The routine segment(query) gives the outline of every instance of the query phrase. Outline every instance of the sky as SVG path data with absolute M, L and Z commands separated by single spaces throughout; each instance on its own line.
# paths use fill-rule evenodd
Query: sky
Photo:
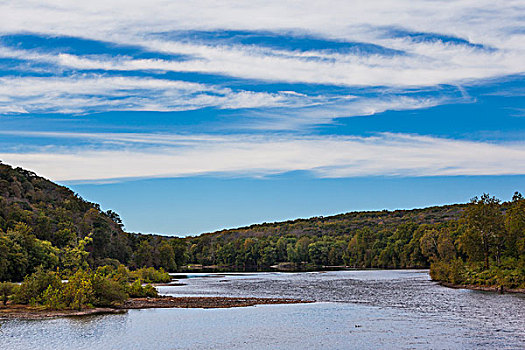
M 508 201 L 515 191 L 525 191 L 525 1 L 329 1 L 132 1 L 17 1 L 0 1 L 0 161 L 22 167 L 69 187 L 87 199 L 119 213 L 128 231 L 183 236 L 252 224 L 362 210 L 405 209 L 467 201 L 486 192 Z

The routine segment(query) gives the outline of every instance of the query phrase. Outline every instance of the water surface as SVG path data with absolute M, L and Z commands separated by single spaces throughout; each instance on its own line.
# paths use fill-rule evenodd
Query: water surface
M 404 270 L 400 271 L 346 271 L 315 273 L 191 274 L 190 278 L 179 280 L 186 285 L 158 287 L 161 293 L 170 295 L 287 297 L 317 300 L 312 304 L 270 305 L 229 309 L 165 309 L 131 310 L 125 314 L 33 321 L 0 321 L 0 349 L 199 349 L 232 348 L 255 349 L 279 348 L 294 349 L 317 348 L 346 349 L 414 349 L 525 349 L 525 299 L 522 295 L 500 294 L 444 288 L 429 280 L 427 271 Z

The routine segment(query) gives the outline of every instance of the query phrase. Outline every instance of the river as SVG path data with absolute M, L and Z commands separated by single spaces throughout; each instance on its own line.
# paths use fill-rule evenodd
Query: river
M 105 349 L 269 349 L 525 349 L 525 296 L 516 294 L 504 294 L 445 288 L 431 281 L 426 270 L 366 270 L 300 273 L 193 274 L 178 281 L 186 285 L 157 287 L 161 294 L 177 296 L 242 296 L 299 298 L 317 301 L 309 304 L 265 305 L 243 308 L 221 309 L 163 309 L 131 310 L 124 314 L 102 315 L 77 318 L 63 318 L 37 321 L 17 320 L 0 321 L 0 349 Z

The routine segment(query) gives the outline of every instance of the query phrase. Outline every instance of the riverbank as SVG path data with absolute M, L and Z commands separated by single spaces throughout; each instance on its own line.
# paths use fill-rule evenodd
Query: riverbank
M 15 319 L 36 320 L 63 317 L 75 317 L 105 314 L 117 314 L 126 312 L 126 310 L 114 308 L 93 308 L 78 310 L 57 310 L 47 309 L 43 307 L 37 307 L 25 305 L 9 305 L 0 307 L 0 320 L 5 319 Z
M 505 293 L 520 293 L 525 294 L 525 288 L 508 288 L 501 286 L 483 286 L 475 285 L 459 284 L 455 284 L 447 282 L 437 282 L 441 285 L 445 287 L 457 289 L 468 289 L 473 290 L 490 292 Z
M 244 307 L 267 304 L 286 304 L 309 303 L 314 301 L 296 299 L 276 298 L 245 298 L 223 297 L 159 297 L 155 298 L 133 298 L 128 300 L 120 306 L 109 308 L 91 308 L 79 310 L 53 310 L 40 307 L 36 307 L 25 305 L 9 305 L 0 307 L 0 319 L 44 319 L 60 317 L 76 317 L 103 314 L 112 314 L 123 313 L 130 309 L 167 308 L 223 308 Z

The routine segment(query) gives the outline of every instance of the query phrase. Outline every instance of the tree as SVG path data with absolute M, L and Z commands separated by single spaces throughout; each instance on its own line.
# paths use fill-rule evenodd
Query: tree
M 149 267 L 153 265 L 152 259 L 153 255 L 153 248 L 147 240 L 143 240 L 140 244 L 134 255 L 134 261 L 136 266 L 139 267 Z
M 162 242 L 158 250 L 159 250 L 159 254 L 160 266 L 168 270 L 169 271 L 174 271 L 178 268 L 175 262 L 175 254 L 172 245 L 168 243 L 170 242 L 165 241 L 163 242 Z
M 111 210 L 107 210 L 109 211 L 106 211 L 106 215 L 115 223 L 121 228 L 123 229 L 123 222 L 118 213 L 115 212 Z
M 307 262 L 309 258 L 309 246 L 312 241 L 311 239 L 305 236 L 303 236 L 297 241 L 295 246 L 296 254 L 296 259 L 300 262 Z
M 448 228 L 443 228 L 440 230 L 433 228 L 425 231 L 423 235 L 420 240 L 420 245 L 422 254 L 428 257 L 433 261 L 441 260 L 444 261 L 450 261 L 456 257 L 456 251 L 453 240 L 449 231 Z
M 84 307 L 95 302 L 95 295 L 92 280 L 92 272 L 88 270 L 79 269 L 70 277 L 68 282 L 63 285 L 63 294 L 66 301 L 66 305 L 70 307 L 74 307 L 80 310 Z
M 62 266 L 67 269 L 76 270 L 82 268 L 87 268 L 89 265 L 87 261 L 89 254 L 86 250 L 86 246 L 93 241 L 90 234 L 82 239 L 74 246 L 65 247 L 63 250 L 62 262 Z
M 504 235 L 504 224 L 503 217 L 500 206 L 500 200 L 487 194 L 483 194 L 480 198 L 476 197 L 472 199 L 466 210 L 464 217 L 467 229 L 461 240 L 463 248 L 471 259 L 477 259 L 481 253 L 484 263 L 485 269 L 489 269 L 489 261 L 492 255 L 495 255 L 497 262 L 499 263 Z
M 510 207 L 507 211 L 505 221 L 505 225 L 507 232 L 505 243 L 506 248 L 510 256 L 517 258 L 522 255 L 525 255 L 525 199 L 520 193 L 516 192 L 513 197 Z

